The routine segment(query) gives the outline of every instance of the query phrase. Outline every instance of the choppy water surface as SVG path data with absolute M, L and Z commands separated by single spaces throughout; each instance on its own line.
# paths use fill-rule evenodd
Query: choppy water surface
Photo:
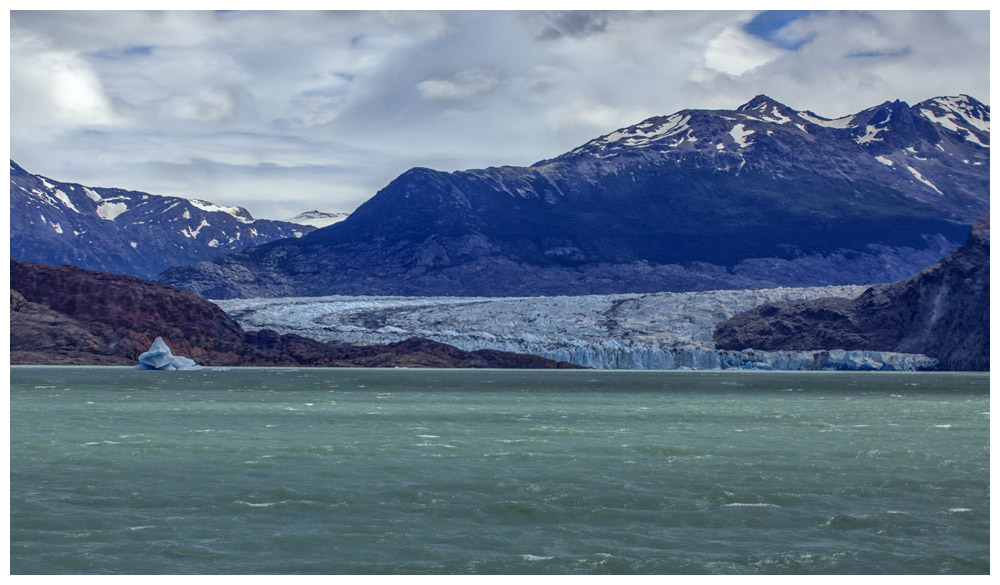
M 973 374 L 255 369 L 191 372 L 143 372 L 120 368 L 12 367 L 11 374 L 11 569 L 12 573 L 989 573 L 989 375 Z

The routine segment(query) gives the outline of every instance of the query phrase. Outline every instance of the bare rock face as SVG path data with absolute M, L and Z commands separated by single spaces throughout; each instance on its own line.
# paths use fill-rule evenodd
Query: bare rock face
M 921 353 L 939 360 L 939 370 L 989 370 L 989 257 L 990 223 L 988 217 L 973 225 L 967 242 L 943 260 L 912 277 L 893 283 L 873 286 L 855 299 L 831 298 L 765 304 L 720 324 L 713 333 L 718 349 L 801 350 L 829 349 L 870 350 Z
M 40 304 L 27 301 L 19 292 L 11 289 L 10 296 L 11 303 L 10 322 L 11 346 L 11 363 L 33 363 L 66 364 L 78 363 L 83 360 L 95 365 L 125 365 L 129 363 L 125 357 L 116 354 L 101 337 L 88 329 L 87 325 L 78 320 Z
M 11 258 L 11 364 L 133 365 L 155 338 L 161 335 L 172 350 L 205 365 L 260 366 L 455 367 L 535 368 L 575 367 L 532 355 L 488 351 L 470 352 L 430 340 L 412 339 L 384 346 L 334 346 L 296 335 L 281 335 L 268 329 L 247 333 L 217 306 L 188 291 L 127 276 L 87 270 L 71 266 L 53 266 L 24 262 Z

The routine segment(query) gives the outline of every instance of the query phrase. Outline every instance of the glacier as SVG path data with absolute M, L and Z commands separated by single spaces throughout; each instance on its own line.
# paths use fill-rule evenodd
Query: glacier
M 265 298 L 212 300 L 247 330 L 272 329 L 282 334 L 292 333 L 335 344 L 364 345 L 386 344 L 420 336 L 470 351 L 488 349 L 530 354 L 598 369 L 712 370 L 717 369 L 792 370 L 933 370 L 937 361 L 924 355 L 871 351 L 818 350 L 810 351 L 717 351 L 711 336 L 716 325 L 741 312 L 768 302 L 836 296 L 854 298 L 869 287 L 862 285 L 695 292 L 534 297 L 444 297 L 344 296 Z
M 141 370 L 200 370 L 204 368 L 196 364 L 194 360 L 183 356 L 175 356 L 167 344 L 163 341 L 161 337 L 157 337 L 148 351 L 141 354 L 138 359 L 139 363 L 135 368 Z

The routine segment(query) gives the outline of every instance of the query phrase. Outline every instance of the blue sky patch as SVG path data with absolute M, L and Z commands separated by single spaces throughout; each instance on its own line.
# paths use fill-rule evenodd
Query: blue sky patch
M 116 59 L 140 57 L 146 57 L 153 54 L 155 47 L 150 45 L 132 46 L 103 50 L 91 53 L 92 56 L 104 59 Z
M 847 55 L 847 58 L 864 58 L 905 56 L 912 53 L 912 49 L 908 47 L 898 49 L 876 50 L 854 52 Z
M 801 39 L 794 42 L 783 41 L 778 34 L 780 30 L 790 23 L 813 12 L 806 10 L 778 10 L 774 11 L 765 11 L 759 14 L 752 20 L 743 26 L 743 30 L 749 34 L 759 37 L 785 49 L 796 50 L 806 43 L 809 39 Z

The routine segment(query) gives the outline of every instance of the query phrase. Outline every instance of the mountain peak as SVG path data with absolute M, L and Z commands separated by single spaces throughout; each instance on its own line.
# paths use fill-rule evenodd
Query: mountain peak
M 349 213 L 343 212 L 328 212 L 316 210 L 310 210 L 297 215 L 284 221 L 301 225 L 307 225 L 319 228 L 334 224 L 346 219 Z
M 990 107 L 964 93 L 957 96 L 942 96 L 923 101 L 914 106 L 915 112 L 932 122 L 952 132 L 956 132 L 969 142 L 986 147 L 989 143 L 990 121 Z
M 764 112 L 769 111 L 772 107 L 776 107 L 780 110 L 788 110 L 789 108 L 783 104 L 764 94 L 758 94 L 749 101 L 737 108 L 737 111 L 746 111 L 755 110 Z

